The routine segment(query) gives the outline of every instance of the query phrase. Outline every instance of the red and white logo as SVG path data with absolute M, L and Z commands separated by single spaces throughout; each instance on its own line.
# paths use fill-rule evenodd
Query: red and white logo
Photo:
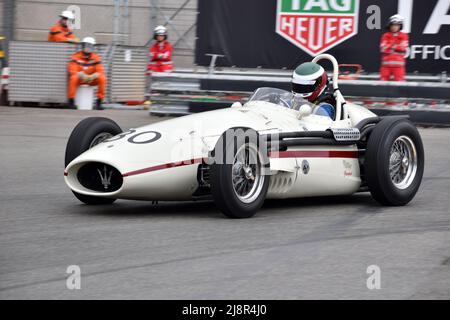
M 358 26 L 359 0 L 278 0 L 277 7 L 277 15 L 276 32 L 286 39 L 312 56 L 315 56 L 328 50 L 357 34 Z

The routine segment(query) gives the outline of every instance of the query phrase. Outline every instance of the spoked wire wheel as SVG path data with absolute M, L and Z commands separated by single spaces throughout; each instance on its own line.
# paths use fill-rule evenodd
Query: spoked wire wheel
M 256 143 L 251 142 L 254 139 L 249 137 L 258 137 L 258 133 L 251 129 L 246 129 L 236 128 L 232 133 L 233 139 L 226 139 L 224 134 L 217 143 L 213 153 L 215 155 L 224 155 L 225 161 L 217 161 L 210 166 L 210 172 L 211 194 L 216 205 L 227 217 L 234 218 L 248 218 L 253 216 L 262 206 L 265 200 L 267 194 L 270 181 L 270 176 L 267 172 L 267 165 L 269 161 L 265 144 L 258 139 Z
M 383 205 L 396 206 L 400 206 L 408 204 L 414 197 L 419 189 L 423 176 L 425 160 L 423 144 L 419 132 L 413 123 L 406 119 L 395 117 L 387 117 L 379 122 L 375 127 L 370 135 L 367 146 L 364 163 L 365 178 L 370 191 L 374 199 Z
M 257 148 L 246 143 L 245 145 L 241 146 L 235 155 L 232 170 L 232 177 L 233 189 L 238 199 L 244 203 L 252 203 L 260 194 L 264 184 L 265 176 L 261 174 L 261 163 Z
M 400 136 L 395 140 L 393 144 L 390 152 L 389 165 L 389 171 L 391 180 L 395 186 L 399 189 L 405 189 L 409 187 L 412 183 L 416 175 L 418 163 L 418 159 L 417 152 L 414 142 L 410 138 L 406 136 Z

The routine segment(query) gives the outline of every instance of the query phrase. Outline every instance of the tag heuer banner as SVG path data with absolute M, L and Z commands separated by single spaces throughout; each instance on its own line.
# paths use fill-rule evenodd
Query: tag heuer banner
M 450 72 L 450 0 L 284 0 L 199 0 L 199 12 L 197 24 L 196 64 L 208 66 L 212 58 L 206 54 L 218 54 L 226 56 L 217 60 L 217 65 L 251 68 L 259 67 L 276 69 L 285 68 L 292 69 L 302 62 L 311 60 L 313 56 L 324 52 L 333 54 L 341 64 L 361 64 L 366 71 L 378 72 L 380 64 L 380 56 L 379 43 L 388 19 L 392 15 L 399 13 L 405 17 L 404 31 L 409 33 L 410 45 L 407 55 L 407 71 L 436 74 L 443 71 Z
M 313 1 L 291 0 L 277 0 L 277 17 L 276 32 L 286 39 L 306 52 L 313 56 L 324 52 L 348 39 L 357 33 L 358 23 L 358 18 L 359 0 L 340 1 Z

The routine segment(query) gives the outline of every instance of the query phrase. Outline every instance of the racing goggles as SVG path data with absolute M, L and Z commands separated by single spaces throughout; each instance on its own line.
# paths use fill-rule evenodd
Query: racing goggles
M 319 85 L 318 81 L 314 82 L 312 83 L 314 84 L 300 84 L 292 82 L 292 92 L 296 94 L 298 94 L 304 97 L 306 97 L 312 94 L 317 89 Z
M 321 90 L 321 88 L 326 86 L 328 83 L 328 78 L 325 72 L 323 75 L 315 80 L 302 80 L 298 83 L 294 82 L 295 80 L 292 81 L 292 92 L 303 96 L 304 97 L 308 97 L 315 93 L 316 91 Z

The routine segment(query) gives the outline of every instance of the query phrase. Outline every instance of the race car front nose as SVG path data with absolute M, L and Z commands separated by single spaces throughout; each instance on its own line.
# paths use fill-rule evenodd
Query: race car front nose
M 64 173 L 66 182 L 72 190 L 84 194 L 91 194 L 104 195 L 117 193 L 123 187 L 123 178 L 121 172 L 116 168 L 111 165 L 105 163 L 92 161 L 83 162 L 70 166 Z

